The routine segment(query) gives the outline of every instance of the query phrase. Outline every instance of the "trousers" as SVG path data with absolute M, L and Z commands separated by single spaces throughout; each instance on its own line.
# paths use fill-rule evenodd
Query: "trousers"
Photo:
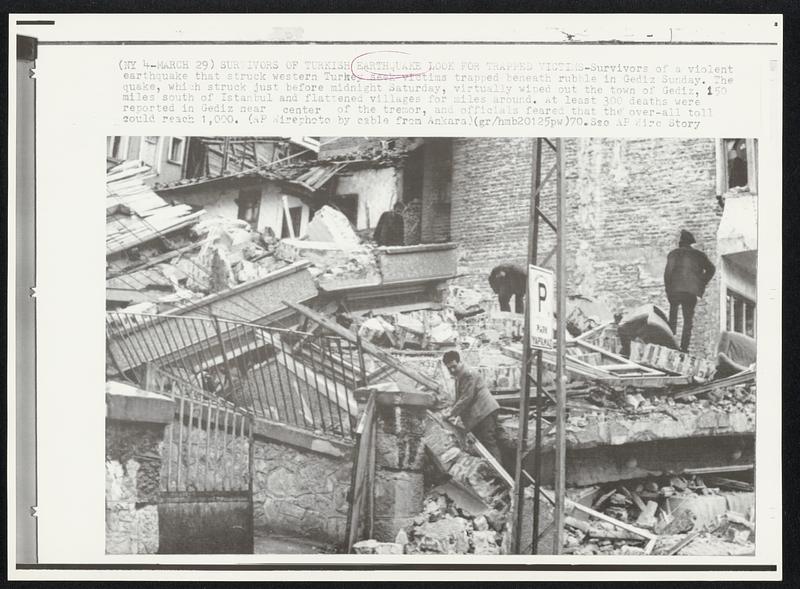
M 669 319 L 669 325 L 673 332 L 676 332 L 677 325 L 678 309 L 680 307 L 682 311 L 683 323 L 680 348 L 684 353 L 688 351 L 693 323 L 694 314 L 697 301 L 697 296 L 690 293 L 673 293 L 667 296 L 670 304 Z
M 499 448 L 497 444 L 497 440 L 496 427 L 497 429 L 496 413 L 494 412 L 484 418 L 473 427 L 472 432 L 481 443 L 495 458 L 502 465 L 502 460 Z
M 524 313 L 524 293 L 515 293 L 503 290 L 498 293 L 498 299 L 501 311 L 510 311 L 510 300 L 513 296 L 515 299 L 515 312 L 520 314 Z

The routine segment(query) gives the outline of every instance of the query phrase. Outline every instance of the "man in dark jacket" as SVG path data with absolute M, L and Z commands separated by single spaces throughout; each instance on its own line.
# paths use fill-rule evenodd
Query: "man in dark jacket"
M 493 268 L 489 276 L 489 283 L 492 289 L 498 296 L 501 311 L 510 311 L 510 300 L 513 295 L 515 298 L 515 312 L 520 314 L 524 312 L 524 299 L 526 291 L 527 273 L 524 268 L 514 264 L 502 264 Z
M 443 357 L 443 362 L 448 370 L 455 380 L 455 391 L 456 401 L 450 410 L 444 416 L 449 419 L 460 417 L 465 428 L 474 434 L 484 447 L 501 463 L 501 456 L 497 442 L 496 430 L 497 426 L 496 413 L 499 409 L 499 405 L 492 395 L 480 374 L 468 368 L 461 362 L 460 355 L 455 351 L 447 351 Z
M 400 246 L 404 245 L 404 231 L 403 204 L 397 201 L 393 207 L 393 211 L 385 211 L 381 216 L 376 227 L 373 238 L 379 246 Z
M 682 229 L 679 240 L 679 247 L 671 251 L 668 256 L 664 274 L 665 289 L 670 306 L 669 323 L 671 330 L 676 333 L 678 308 L 682 308 L 683 322 L 683 328 L 681 338 L 681 351 L 688 352 L 695 308 L 698 298 L 703 296 L 706 286 L 715 274 L 715 267 L 704 253 L 691 247 L 695 241 L 694 236 L 688 231 Z

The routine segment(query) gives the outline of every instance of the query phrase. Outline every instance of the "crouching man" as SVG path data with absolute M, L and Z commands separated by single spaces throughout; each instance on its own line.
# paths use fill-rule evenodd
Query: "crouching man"
M 496 414 L 500 406 L 492 395 L 480 374 L 464 365 L 461 361 L 459 353 L 455 351 L 447 351 L 443 357 L 443 362 L 448 370 L 455 380 L 455 404 L 444 414 L 448 420 L 453 421 L 456 417 L 460 417 L 465 428 L 476 436 L 476 437 L 497 460 L 502 463 L 496 435 Z

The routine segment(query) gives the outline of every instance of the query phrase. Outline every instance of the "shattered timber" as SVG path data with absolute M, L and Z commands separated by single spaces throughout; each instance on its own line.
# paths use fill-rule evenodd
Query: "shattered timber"
M 749 555 L 755 551 L 756 264 L 757 144 L 753 139 L 604 139 L 232 137 L 109 137 L 107 157 L 106 362 L 106 553 L 225 553 Z M 526 271 L 531 264 L 553 270 L 560 303 L 553 306 L 553 347 L 537 351 L 528 346 Z M 492 400 L 497 455 L 484 445 L 486 433 L 449 413 L 466 381 L 442 357 L 449 351 Z M 694 295 L 675 287 L 676 258 L 705 255 L 713 268 Z

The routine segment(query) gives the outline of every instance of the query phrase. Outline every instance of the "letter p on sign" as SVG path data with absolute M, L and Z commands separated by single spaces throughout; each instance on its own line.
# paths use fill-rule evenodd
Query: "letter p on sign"
M 532 302 L 530 310 L 530 347 L 538 349 L 552 349 L 554 345 L 553 321 L 554 303 L 553 272 L 548 269 L 530 265 L 528 271 L 528 291 L 532 296 L 527 299 Z

